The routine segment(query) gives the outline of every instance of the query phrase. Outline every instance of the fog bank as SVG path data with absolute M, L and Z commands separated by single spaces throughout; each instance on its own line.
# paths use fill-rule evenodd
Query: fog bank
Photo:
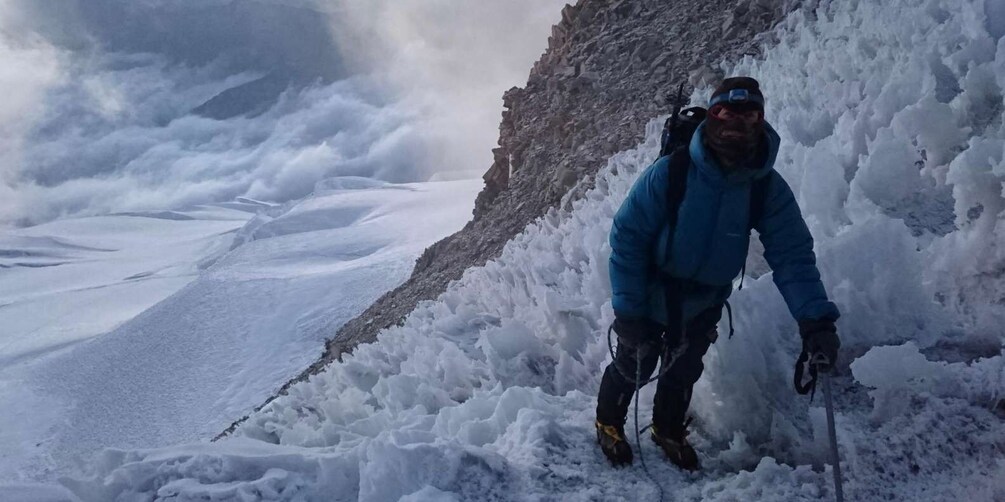
M 521 0 L 506 3 L 421 1 L 140 0 L 9 0 L 0 9 L 0 81 L 8 95 L 0 108 L 0 223 L 26 225 L 64 216 L 189 206 L 228 200 L 241 196 L 280 202 L 309 195 L 317 181 L 339 175 L 367 176 L 394 182 L 477 176 L 490 165 L 504 89 L 524 84 L 532 62 L 543 52 L 550 26 L 558 20 L 562 2 Z

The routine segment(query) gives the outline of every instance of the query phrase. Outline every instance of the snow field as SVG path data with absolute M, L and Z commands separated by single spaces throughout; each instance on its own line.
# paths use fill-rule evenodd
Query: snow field
M 980 1 L 903 0 L 887 2 L 834 2 L 794 13 L 778 31 L 779 42 L 759 60 L 745 59 L 726 73 L 758 77 L 767 98 L 768 119 L 784 138 L 776 167 L 793 187 L 817 242 L 818 259 L 828 290 L 841 308 L 842 363 L 835 381 L 838 434 L 849 500 L 1005 500 L 1005 422 L 994 411 L 1005 391 L 1001 322 L 1003 220 L 1005 44 L 1001 9 Z M 363 346 L 253 416 L 235 437 L 216 444 L 99 454 L 90 477 L 64 483 L 83 500 L 655 500 L 658 493 L 641 468 L 611 469 L 594 444 L 593 411 L 601 370 L 608 361 L 606 330 L 612 318 L 607 270 L 609 221 L 636 177 L 655 157 L 661 120 L 652 121 L 641 147 L 615 155 L 597 177 L 596 187 L 568 210 L 552 211 L 510 242 L 499 259 L 469 271 L 435 301 L 422 303 L 403 325 L 382 332 L 376 343 Z M 642 445 L 650 469 L 674 500 L 820 500 L 832 497 L 821 399 L 810 403 L 791 389 L 791 370 L 800 346 L 796 328 L 767 274 L 733 295 L 737 333 L 732 340 L 721 337 L 705 358 L 706 369 L 694 392 L 692 437 L 705 465 L 701 474 L 685 474 L 663 462 L 648 439 Z M 653 388 L 640 396 L 640 423 L 649 423 Z M 712 89 L 697 90 L 692 101 L 702 103 Z
M 56 428 L 63 427 L 67 403 L 38 392 L 38 381 L 26 377 L 34 363 L 73 351 L 183 288 L 197 277 L 199 270 L 227 251 L 235 230 L 253 216 L 246 206 L 238 204 L 234 208 L 208 207 L 182 212 L 112 215 L 84 218 L 70 218 L 0 234 L 0 428 L 0 479 L 29 479 L 47 469 L 43 466 L 51 461 L 43 446 Z
M 60 220 L 41 225 L 4 232 L 0 239 L 0 321 L 5 328 L 0 335 L 0 363 L 7 365 L 105 332 L 173 293 L 197 276 L 202 262 L 208 262 L 225 252 L 231 240 L 231 234 L 251 218 L 254 213 L 233 209 L 213 207 L 187 214 L 183 212 L 114 215 Z
M 43 268 L 63 272 L 61 276 L 29 274 L 4 283 L 16 307 L 21 304 L 50 306 L 37 314 L 48 321 L 46 332 L 14 332 L 0 357 L 15 357 L 19 362 L 0 371 L 0 439 L 2 443 L 0 480 L 50 481 L 84 467 L 94 452 L 104 447 L 150 448 L 209 438 L 258 405 L 318 356 L 326 336 L 406 278 L 417 256 L 433 241 L 464 225 L 479 182 L 470 180 L 396 185 L 359 178 L 342 178 L 320 183 L 311 198 L 278 206 L 246 200 L 225 205 L 258 209 L 226 223 L 226 232 L 206 238 L 198 231 L 215 223 L 202 221 L 205 211 L 183 212 L 193 220 L 121 216 L 61 220 L 26 230 L 76 236 L 70 241 L 119 251 L 91 251 L 79 264 Z M 113 284 L 100 290 L 109 293 L 64 316 L 61 311 L 76 306 L 81 282 L 125 276 L 125 284 L 151 284 L 162 275 L 179 281 L 174 290 L 151 292 L 155 298 L 138 313 L 125 309 L 146 298 L 135 289 Z M 76 333 L 88 316 L 114 320 L 90 333 L 88 343 L 76 344 Z M 54 347 L 25 353 L 19 346 L 43 341 Z M 29 252 L 26 260 L 44 260 L 56 255 Z M 169 226 L 189 226 L 174 233 L 164 231 Z M 156 246 L 151 233 L 165 238 Z

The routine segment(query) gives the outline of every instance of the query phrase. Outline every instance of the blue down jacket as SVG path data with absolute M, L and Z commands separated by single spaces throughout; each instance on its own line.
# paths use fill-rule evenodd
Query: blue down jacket
M 752 180 L 770 175 L 762 218 L 754 225 L 765 248 L 765 257 L 773 272 L 773 279 L 795 320 L 838 319 L 838 309 L 827 297 L 817 268 L 812 239 L 790 187 L 773 168 L 780 139 L 771 126 L 766 124 L 769 152 L 762 165 L 738 170 L 726 176 L 700 141 L 705 129 L 701 124 L 689 144 L 692 166 L 688 173 L 686 193 L 680 207 L 676 229 L 672 236 L 667 220 L 668 156 L 652 165 L 640 176 L 614 218 L 609 240 L 612 248 L 609 266 L 615 314 L 625 318 L 648 318 L 666 324 L 666 313 L 660 272 L 692 281 L 685 292 L 684 315 L 687 320 L 702 310 L 725 301 L 731 292 L 733 279 L 738 276 L 747 256 L 749 241 L 748 222 Z

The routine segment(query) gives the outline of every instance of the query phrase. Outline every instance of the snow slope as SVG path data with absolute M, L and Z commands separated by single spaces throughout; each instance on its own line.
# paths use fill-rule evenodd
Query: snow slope
M 37 226 L 7 231 L 0 235 L 0 335 L 0 479 L 16 479 L 22 463 L 32 457 L 41 462 L 40 444 L 63 419 L 66 403 L 35 392 L 38 381 L 26 375 L 40 361 L 58 359 L 61 354 L 71 353 L 178 291 L 197 277 L 201 269 L 228 250 L 236 231 L 254 216 L 254 205 L 238 204 L 228 207 L 210 207 L 181 211 L 64 219 Z
M 221 207 L 208 207 L 200 210 L 179 212 L 169 211 L 65 219 L 37 226 L 5 231 L 0 236 L 0 321 L 4 328 L 0 336 L 0 366 L 6 366 L 107 331 L 181 288 L 198 274 L 201 260 L 210 260 L 226 251 L 236 231 L 254 216 L 254 208 L 243 210 Z
M 393 185 L 364 178 L 335 178 L 321 183 L 311 198 L 277 207 L 259 203 L 258 215 L 216 222 L 217 231 L 229 232 L 210 241 L 219 249 L 207 253 L 205 238 L 190 229 L 173 243 L 164 227 L 189 223 L 200 211 L 158 214 L 153 217 L 116 216 L 56 221 L 21 233 L 71 235 L 75 238 L 11 237 L 35 264 L 67 257 L 53 243 L 94 254 L 111 253 L 103 262 L 96 259 L 44 269 L 67 270 L 62 276 L 8 274 L 3 283 L 12 299 L 13 319 L 25 319 L 27 309 L 48 310 L 45 331 L 23 329 L 4 336 L 11 340 L 0 355 L 13 363 L 0 374 L 0 421 L 3 425 L 3 477 L 45 480 L 69 471 L 101 447 L 153 447 L 209 438 L 249 411 L 319 356 L 325 338 L 375 299 L 404 280 L 424 247 L 464 225 L 480 180 Z M 67 291 L 71 281 L 74 288 L 95 287 L 105 296 L 93 298 Z M 126 277 L 121 284 L 91 286 L 88 282 L 107 277 Z M 162 274 L 165 287 L 141 289 L 133 282 L 153 283 Z M 93 326 L 89 342 L 76 344 L 83 326 Z M 33 242 L 50 243 L 47 253 L 31 252 Z M 196 277 L 198 261 L 215 260 Z M 188 275 L 172 276 L 174 268 L 189 270 Z M 256 203 L 247 201 L 229 206 L 246 207 Z M 77 323 L 82 316 L 94 322 Z
M 752 75 L 762 81 L 768 101 L 768 117 L 784 139 L 776 166 L 793 187 L 813 233 L 825 283 L 844 314 L 838 325 L 845 344 L 836 384 L 837 426 L 849 500 L 1005 500 L 1005 425 L 1000 402 L 1005 386 L 1003 282 L 1005 130 L 1002 118 L 1005 77 L 1005 17 L 999 5 L 981 1 L 899 0 L 834 2 L 794 13 L 779 30 L 779 42 L 759 60 L 745 59 L 727 73 Z M 658 490 L 638 465 L 626 470 L 612 470 L 594 445 L 592 422 L 599 376 L 608 357 L 605 334 L 612 317 L 607 270 L 609 223 L 634 179 L 655 157 L 659 120 L 651 122 L 645 144 L 614 156 L 586 197 L 541 219 L 508 244 L 500 259 L 470 271 L 436 301 L 423 303 L 406 321 L 271 404 L 226 441 L 154 450 L 106 450 L 93 460 L 91 475 L 62 482 L 81 500 L 657 500 Z M 706 469 L 687 475 L 661 461 L 648 440 L 642 446 L 651 471 L 673 500 L 820 500 L 832 497 L 829 468 L 819 469 L 826 457 L 822 404 L 798 396 L 791 390 L 791 366 L 798 351 L 798 335 L 768 274 L 733 295 L 737 337 L 714 344 L 694 398 L 694 439 Z M 642 391 L 640 419 L 649 417 L 653 388 Z M 692 99 L 701 103 L 712 89 L 699 89 Z

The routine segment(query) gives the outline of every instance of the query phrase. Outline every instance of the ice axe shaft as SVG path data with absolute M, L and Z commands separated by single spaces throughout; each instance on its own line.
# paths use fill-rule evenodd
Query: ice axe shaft
M 837 502 L 844 502 L 843 486 L 836 432 L 830 373 L 830 363 L 827 359 L 818 353 L 812 362 L 820 368 L 819 375 L 822 380 L 825 407 L 827 423 L 827 429 L 831 452 L 835 490 L 835 495 Z

